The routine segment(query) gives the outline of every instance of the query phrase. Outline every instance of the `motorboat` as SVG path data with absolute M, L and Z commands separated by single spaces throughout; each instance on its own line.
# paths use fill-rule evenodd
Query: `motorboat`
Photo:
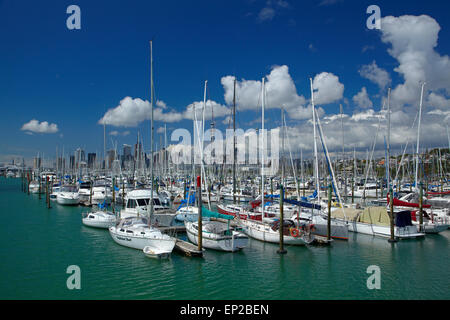
M 87 226 L 91 227 L 108 229 L 109 227 L 114 226 L 115 223 L 117 218 L 115 214 L 111 212 L 107 211 L 98 210 L 92 212 L 84 213 L 82 217 L 82 223 Z
M 151 189 L 137 189 L 128 192 L 125 198 L 126 203 L 125 208 L 120 211 L 120 217 L 123 218 L 128 217 L 145 216 L 148 218 L 150 214 L 150 207 Z M 155 191 L 153 191 L 153 207 L 152 224 L 159 226 L 171 226 L 176 215 L 176 213 L 170 211 L 165 207 L 161 204 L 158 193 Z
M 79 203 L 79 199 L 78 188 L 74 185 L 62 185 L 56 199 L 57 203 L 61 205 L 78 205 Z

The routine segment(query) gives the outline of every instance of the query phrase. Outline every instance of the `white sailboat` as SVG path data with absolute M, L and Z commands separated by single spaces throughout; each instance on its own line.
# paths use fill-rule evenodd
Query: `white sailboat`
M 206 248 L 223 251 L 234 252 L 244 248 L 248 245 L 248 237 L 243 233 L 227 227 L 227 224 L 215 221 L 202 221 L 202 246 Z M 198 222 L 190 221 L 185 221 L 186 232 L 189 239 L 193 244 L 198 244 L 198 237 L 199 231 Z
M 109 232 L 115 242 L 121 245 L 141 250 L 147 247 L 146 251 L 152 250 L 154 252 L 172 252 L 173 249 L 176 243 L 176 238 L 164 234 L 157 228 L 151 225 L 151 220 L 153 216 L 154 203 L 153 198 L 154 194 L 153 189 L 153 157 L 151 157 L 151 175 L 152 187 L 150 190 L 150 194 L 146 193 L 143 198 L 131 199 L 135 202 L 130 202 L 131 206 L 134 203 L 136 206 L 141 201 L 144 205 L 137 207 L 146 208 L 149 204 L 150 208 L 149 219 L 144 217 L 131 215 L 121 219 L 113 226 L 109 228 Z M 153 66 L 152 45 L 152 41 L 150 41 L 151 63 L 151 154 L 153 154 Z M 134 194 L 130 191 L 127 196 L 129 201 Z M 145 194 L 148 190 L 144 190 Z
M 120 220 L 116 225 L 109 227 L 109 233 L 115 242 L 121 245 L 132 248 L 142 250 L 147 246 L 168 252 L 172 252 L 176 242 L 176 238 L 171 237 L 168 235 L 164 234 L 158 229 L 150 225 L 148 219 L 141 217 L 128 217 Z
M 244 231 L 249 237 L 265 242 L 276 243 L 280 243 L 280 234 L 279 230 L 280 224 L 279 220 L 269 223 L 264 221 L 265 211 L 264 200 L 264 196 L 261 196 L 262 221 L 260 221 L 249 219 L 244 220 L 238 219 L 238 220 Z M 297 228 L 294 222 L 290 220 L 283 220 L 284 236 L 284 241 L 286 244 L 299 245 L 303 245 L 311 243 L 314 241 L 314 236 L 309 228 L 304 230 Z M 263 77 L 261 90 L 262 94 L 262 122 L 261 139 L 262 143 L 261 152 L 261 177 L 262 187 L 261 185 L 262 194 L 264 194 L 264 160 L 264 121 L 265 87 L 265 80 Z

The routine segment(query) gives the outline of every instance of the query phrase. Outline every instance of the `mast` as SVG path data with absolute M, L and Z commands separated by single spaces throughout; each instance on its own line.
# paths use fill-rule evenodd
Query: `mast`
M 235 134 L 236 127 L 235 123 L 236 109 L 236 102 L 235 98 L 236 86 L 236 76 L 234 79 L 233 104 L 233 204 L 236 204 L 236 132 Z
M 311 96 L 311 101 L 313 117 L 313 130 L 314 148 L 315 168 L 315 177 L 317 196 L 318 202 L 316 203 L 320 204 L 320 192 L 319 175 L 319 171 L 318 173 L 319 167 L 318 160 L 317 145 L 317 141 L 316 134 L 317 136 L 316 129 L 316 118 L 315 114 L 314 95 L 312 78 L 310 78 Z M 312 210 L 312 216 L 314 211 L 315 210 Z
M 419 108 L 418 125 L 417 140 L 416 155 L 416 159 L 415 178 L 415 185 L 417 189 L 418 187 L 418 179 L 419 157 L 420 134 L 421 124 L 421 118 L 423 99 L 423 94 L 424 90 L 425 82 L 423 82 L 421 88 L 421 95 Z
M 390 189 L 390 91 L 391 89 L 389 87 L 388 92 L 388 99 L 387 118 L 388 122 L 387 135 L 387 157 L 386 161 L 387 179 L 387 187 L 389 191 Z M 392 197 L 392 194 L 389 196 Z
M 262 92 L 261 91 L 262 97 L 262 119 L 261 140 L 261 193 L 262 203 L 261 201 L 262 209 L 262 221 L 264 221 L 264 113 L 265 101 L 264 97 L 265 83 L 265 79 L 263 76 L 262 80 L 262 84 L 261 88 Z
M 154 92 L 153 75 L 153 65 L 152 44 L 152 40 L 150 40 L 150 44 L 151 66 L 151 118 L 150 139 L 150 160 L 151 182 L 151 191 L 150 208 L 150 212 L 149 223 L 151 223 L 151 219 L 153 215 L 153 209 L 154 211 L 153 204 L 154 177 L 153 166 L 153 96 Z
M 285 185 L 285 181 L 284 183 L 285 177 L 284 156 L 285 148 L 284 150 L 285 135 L 284 118 L 284 107 L 281 108 L 282 127 L 282 135 L 281 140 L 282 138 L 281 145 L 282 152 L 281 150 L 281 182 L 284 187 Z

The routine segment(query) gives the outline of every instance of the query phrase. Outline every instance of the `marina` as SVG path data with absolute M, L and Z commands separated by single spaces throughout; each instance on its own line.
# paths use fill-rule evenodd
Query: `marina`
M 442 8 L 427 4 L 437 16 L 416 13 L 390 16 L 401 8 L 389 2 L 382 9 L 377 5 L 326 0 L 310 4 L 279 0 L 214 3 L 199 5 L 138 2 L 128 6 L 111 3 L 104 18 L 96 20 L 99 4 L 83 3 L 83 17 L 79 5 L 69 5 L 64 30 L 56 28 L 56 5 L 34 16 L 6 2 L 8 18 L 20 13 L 24 21 L 40 16 L 46 24 L 35 28 L 18 27 L 14 19 L 4 19 L 12 32 L 2 34 L 8 53 L 0 53 L 0 65 L 6 64 L 1 103 L 6 106 L 1 118 L 0 175 L 0 300 L 358 300 L 450 300 L 450 218 L 450 68 L 447 19 Z M 213 314 L 214 308 L 186 303 L 179 315 Z M 226 15 L 226 23 L 220 23 L 218 11 Z M 343 16 L 330 19 L 334 10 Z M 210 16 L 202 8 L 214 9 Z

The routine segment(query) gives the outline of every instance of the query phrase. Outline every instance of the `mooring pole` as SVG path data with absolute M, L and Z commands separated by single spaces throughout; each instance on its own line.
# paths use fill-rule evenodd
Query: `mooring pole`
M 393 191 L 392 187 L 390 187 L 389 192 L 389 199 L 390 215 L 389 213 L 390 221 L 390 237 L 388 240 L 388 242 L 393 243 L 398 241 L 395 238 L 394 221 L 393 202 Z
M 423 185 L 421 181 L 419 184 L 419 220 L 420 232 L 423 231 Z
M 94 181 L 90 180 L 90 192 L 89 203 L 92 208 L 92 198 L 93 186 L 93 182 Z
M 330 241 L 331 237 L 331 207 L 332 189 L 332 185 L 330 184 L 328 188 L 328 211 L 327 228 L 327 240 Z
M 41 177 L 40 176 L 38 177 L 39 183 L 38 198 L 40 201 L 41 197 Z
M 30 175 L 28 171 L 27 176 L 27 192 L 29 196 L 30 193 Z
M 279 235 L 280 239 L 279 240 L 280 244 L 279 249 L 277 252 L 279 254 L 286 254 L 287 252 L 284 248 L 284 199 L 284 187 L 281 183 L 280 188 L 280 212 L 279 231 Z
M 201 253 L 202 251 L 202 209 L 201 182 L 201 177 L 199 176 L 197 176 L 197 187 L 198 207 L 198 249 Z
M 113 195 L 112 204 L 112 211 L 115 215 L 115 177 L 113 177 L 113 181 L 112 182 L 113 186 L 112 191 Z
M 122 208 L 125 208 L 125 199 L 124 184 L 124 179 L 122 176 Z
M 50 194 L 49 190 L 50 186 L 49 178 L 47 175 L 46 179 L 47 185 L 46 196 L 47 202 L 47 208 L 49 209 L 51 208 L 50 199 Z

